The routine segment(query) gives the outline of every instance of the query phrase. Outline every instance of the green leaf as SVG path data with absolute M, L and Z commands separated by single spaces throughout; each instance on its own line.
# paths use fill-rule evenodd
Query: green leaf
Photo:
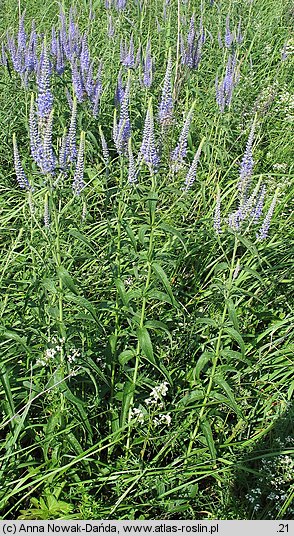
M 235 307 L 233 302 L 230 298 L 226 300 L 228 311 L 229 317 L 236 331 L 239 332 L 239 325 Z
M 235 399 L 232 391 L 229 385 L 224 378 L 218 375 L 214 378 L 216 384 L 220 386 L 223 389 L 227 396 L 230 402 L 230 406 L 240 418 L 244 418 L 242 412 L 238 406 Z
M 125 286 L 122 280 L 118 278 L 114 280 L 114 282 L 120 297 L 122 301 L 125 306 L 128 306 L 129 300 Z
M 78 290 L 71 277 L 67 271 L 64 267 L 61 266 L 57 268 L 57 272 L 58 276 L 61 280 L 63 284 L 73 292 L 73 294 L 79 295 L 78 294 Z
M 159 228 L 170 234 L 171 234 L 177 237 L 181 242 L 186 252 L 187 252 L 187 248 L 184 242 L 183 238 L 181 234 L 178 230 L 171 226 L 165 223 L 163 223 L 159 225 Z
M 141 244 L 144 245 L 145 241 L 145 233 L 148 231 L 149 227 L 147 224 L 143 224 L 145 225 L 140 226 L 138 233 L 138 237 Z
M 214 464 L 216 460 L 216 450 L 214 441 L 210 424 L 208 421 L 209 420 L 205 420 L 201 422 L 201 429 L 205 437 L 213 462 Z
M 149 289 L 147 294 L 150 299 L 158 300 L 160 302 L 165 302 L 170 304 L 171 305 L 173 303 L 169 296 L 165 293 L 157 290 L 155 289 Z
M 11 330 L 3 329 L 1 326 L 0 328 L 0 336 L 7 340 L 13 340 L 18 343 L 22 345 L 21 346 L 27 350 L 28 350 L 27 346 L 26 345 L 26 339 L 25 337 L 21 337 L 17 332 Z
M 144 327 L 139 327 L 137 330 L 137 334 L 138 338 L 142 351 L 146 356 L 151 363 L 155 364 L 153 350 L 153 348 L 150 336 L 148 330 Z
M 97 251 L 82 233 L 77 230 L 73 229 L 70 229 L 69 231 L 69 235 L 73 236 L 75 238 L 80 241 L 88 247 L 96 254 L 97 254 Z
M 179 307 L 179 305 L 174 298 L 172 290 L 166 274 L 162 267 L 158 264 L 158 263 L 154 262 L 152 264 L 152 268 L 155 273 L 162 283 L 167 293 L 168 294 L 173 305 Z
M 57 294 L 58 291 L 57 290 L 55 283 L 52 279 L 48 278 L 45 278 L 42 282 L 42 286 L 49 292 L 52 294 Z
M 245 350 L 246 352 L 244 340 L 243 339 L 239 332 L 237 331 L 233 328 L 225 328 L 225 333 L 227 333 L 231 338 L 232 339 L 236 341 L 239 345 L 243 356 L 245 356 Z
M 87 310 L 92 316 L 93 318 L 100 327 L 100 323 L 97 316 L 96 311 L 92 304 L 85 298 L 81 296 L 76 296 L 71 294 L 67 294 L 66 296 L 65 294 L 65 299 L 70 302 L 72 302 Z
M 147 206 L 151 216 L 155 213 L 157 201 L 158 199 L 158 193 L 156 192 L 150 192 L 145 200 L 146 200 Z
M 121 365 L 125 365 L 129 361 L 136 355 L 136 353 L 134 349 L 127 349 L 120 353 L 118 357 L 118 360 Z
M 197 324 L 203 324 L 217 328 L 218 326 L 217 322 L 215 320 L 208 317 L 199 317 L 201 318 L 197 318 L 196 321 Z
M 125 224 L 123 225 L 128 236 L 135 251 L 137 251 L 137 241 L 135 236 L 131 228 L 128 224 Z
M 199 380 L 200 376 L 200 374 L 206 364 L 213 359 L 214 354 L 211 352 L 204 352 L 199 358 L 195 367 L 195 375 L 198 380 Z

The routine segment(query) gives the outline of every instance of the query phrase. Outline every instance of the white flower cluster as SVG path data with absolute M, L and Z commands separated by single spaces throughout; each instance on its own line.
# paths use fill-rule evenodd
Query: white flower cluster
M 171 417 L 169 413 L 167 414 L 159 414 L 159 416 L 158 417 L 154 417 L 153 422 L 156 427 L 160 425 L 165 425 L 169 426 L 171 423 Z
M 76 348 L 71 348 L 69 351 L 68 355 L 67 353 L 67 361 L 70 363 L 77 361 L 75 360 L 81 356 L 81 354 L 80 350 L 74 349 Z
M 254 511 L 258 511 L 262 509 L 262 504 L 270 504 L 270 509 L 267 514 L 269 519 L 274 519 L 288 495 L 289 489 L 294 481 L 294 459 L 288 455 L 280 455 L 272 459 L 262 458 L 261 463 L 259 483 L 259 487 L 253 488 L 247 493 L 246 498 L 252 505 Z M 283 442 L 278 438 L 274 441 L 278 447 L 284 447 L 288 443 L 293 444 L 293 438 L 288 437 Z M 294 513 L 294 507 L 289 505 L 287 512 L 289 515 Z
M 152 419 L 153 424 L 156 428 L 161 425 L 165 425 L 169 426 L 171 423 L 171 417 L 169 413 L 166 414 L 162 413 L 155 415 L 155 411 L 156 412 L 164 407 L 164 403 L 161 398 L 165 397 L 168 391 L 168 382 L 164 382 L 156 386 L 152 389 L 150 393 L 150 397 L 146 398 L 144 402 L 145 402 L 146 406 L 150 406 L 152 409 L 151 414 L 146 410 L 138 408 L 133 408 L 131 412 L 131 419 L 138 423 L 143 424 L 146 416 Z
M 39 358 L 36 362 L 37 367 L 38 366 L 45 366 L 49 364 L 54 361 L 56 355 L 61 351 L 64 344 L 65 340 L 64 338 L 59 338 L 59 340 L 56 336 L 52 336 L 54 337 L 48 339 L 48 343 L 51 345 L 45 351 L 43 357 Z
M 153 388 L 150 393 L 150 397 L 145 399 L 145 404 L 148 405 L 159 405 L 161 408 L 162 406 L 161 398 L 166 396 L 166 395 L 168 391 L 168 382 L 164 382 L 159 385 Z
M 144 414 L 142 410 L 138 408 L 133 408 L 131 412 L 131 419 L 136 421 L 143 425 L 144 422 Z
M 283 172 L 287 170 L 287 163 L 277 163 L 273 164 L 273 170 L 283 171 Z

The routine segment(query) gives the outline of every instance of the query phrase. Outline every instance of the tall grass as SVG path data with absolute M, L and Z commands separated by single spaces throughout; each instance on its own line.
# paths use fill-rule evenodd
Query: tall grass
M 73 19 L 88 39 L 95 76 L 101 62 L 102 91 L 96 118 L 89 98 L 77 103 L 77 146 L 85 140 L 85 158 L 80 147 L 80 161 L 44 174 L 31 155 L 29 137 L 31 101 L 38 102 L 38 72 L 22 82 L 8 53 L 8 66 L 0 65 L 0 199 L 1 213 L 0 306 L 1 478 L 0 506 L 2 518 L 41 519 L 289 519 L 293 514 L 293 321 L 292 276 L 293 238 L 292 223 L 293 165 L 291 161 L 291 123 L 293 119 L 293 40 L 290 36 L 291 4 L 278 1 L 171 2 L 128 0 L 126 10 L 117 10 L 113 1 L 108 9 L 102 1 L 80 1 L 74 2 Z M 63 74 L 52 73 L 54 154 L 60 155 L 63 135 L 73 120 L 72 65 L 66 60 Z M 263 214 L 257 222 L 251 214 L 259 199 L 257 192 L 245 220 L 236 226 L 229 217 L 249 199 L 240 197 L 240 169 L 252 123 L 255 127 L 252 149 L 254 164 L 248 189 L 266 187 Z M 24 22 L 28 34 L 34 17 L 37 31 L 50 44 L 52 25 L 60 26 L 58 3 L 26 2 Z M 155 66 L 151 88 L 142 84 L 144 61 L 129 69 L 120 65 L 120 40 L 129 42 L 132 33 L 135 51 L 144 55 L 149 38 Z M 7 0 L 1 3 L 0 38 L 7 48 L 7 31 L 17 34 L 19 17 L 17 4 Z M 221 111 L 216 101 L 215 78 L 222 82 L 232 61 L 235 65 L 233 93 Z M 171 89 L 173 117 L 160 124 L 159 111 L 164 92 L 168 60 L 172 62 Z M 187 140 L 187 152 L 177 170 L 171 159 L 189 111 L 194 110 Z M 198 35 L 197 66 L 184 65 L 190 21 L 194 11 Z M 13 136 L 17 143 L 21 164 L 31 187 L 20 189 L 13 160 Z M 114 97 L 120 68 L 124 86 L 130 80 L 130 97 L 115 110 Z M 232 33 L 241 25 L 243 40 L 231 48 L 224 46 L 227 15 Z M 261 240 L 258 233 L 274 198 L 276 202 L 266 238 Z M 120 151 L 121 137 L 130 118 L 131 138 Z M 67 20 L 71 3 L 61 2 Z M 154 165 L 153 141 L 161 165 Z M 115 34 L 107 35 L 111 15 Z M 39 122 L 39 129 L 48 128 L 48 118 Z M 101 144 L 101 131 L 105 137 L 109 154 Z M 113 139 L 114 116 L 117 122 L 117 138 Z M 149 141 L 144 145 L 144 126 Z M 154 133 L 150 136 L 153 113 Z

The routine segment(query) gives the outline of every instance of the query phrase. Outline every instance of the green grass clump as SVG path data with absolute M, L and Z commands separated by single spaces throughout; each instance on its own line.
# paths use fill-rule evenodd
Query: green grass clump
M 75 164 L 44 175 L 31 156 L 29 135 L 32 92 L 36 103 L 39 88 L 34 73 L 25 78 L 15 71 L 8 51 L 8 66 L 0 65 L 0 222 L 1 244 L 0 271 L 0 364 L 1 422 L 0 507 L 2 519 L 291 519 L 293 515 L 293 334 L 292 261 L 293 257 L 291 124 L 293 120 L 293 38 L 289 37 L 293 13 L 290 3 L 274 0 L 259 2 L 169 2 L 128 0 L 126 10 L 107 9 L 102 1 L 88 1 L 62 2 L 67 22 L 70 11 L 82 34 L 87 34 L 95 75 L 101 67 L 102 92 L 97 117 L 93 115 L 89 98 L 77 103 L 77 144 L 85 139 L 84 187 L 78 194 L 71 188 L 77 172 Z M 255 127 L 250 194 L 257 185 L 267 188 L 261 221 L 256 222 L 251 216 L 239 227 L 230 224 L 230 216 L 240 205 L 239 172 L 252 123 Z M 70 64 L 66 59 L 64 72 L 58 75 L 52 68 L 51 87 L 54 98 L 52 152 L 59 155 L 64 132 L 70 126 L 73 90 Z M 129 114 L 131 127 L 131 146 L 137 175 L 135 184 L 128 182 L 130 153 L 119 154 L 113 140 L 114 113 L 119 120 L 122 107 L 115 112 L 114 95 L 120 68 L 124 85 L 130 80 Z M 120 41 L 133 36 L 135 51 L 145 52 L 149 38 L 155 66 L 151 88 L 142 85 L 143 63 L 128 70 L 120 65 Z M 34 18 L 37 32 L 50 43 L 52 25 L 60 25 L 58 3 L 26 2 L 25 25 L 28 34 Z M 205 33 L 200 63 L 196 70 L 182 64 L 181 33 L 185 44 L 193 11 L 197 30 L 202 23 Z M 138 162 L 147 109 L 153 110 L 155 146 L 161 161 L 158 170 Z M 237 72 L 231 103 L 221 112 L 216 102 L 215 79 L 223 80 L 229 55 L 235 53 Z M 159 124 L 158 111 L 169 54 L 172 61 L 173 120 L 166 127 Z M 19 14 L 14 2 L 1 2 L 0 39 L 7 48 L 7 35 L 17 34 Z M 175 149 L 184 121 L 193 106 L 184 165 L 175 173 L 169 155 Z M 13 134 L 31 189 L 20 189 L 13 161 Z M 243 39 L 229 50 L 223 42 L 228 13 L 232 33 L 240 21 Z M 260 240 L 257 235 L 274 198 L 276 202 L 266 240 Z M 199 146 L 201 150 L 194 185 L 185 190 L 186 177 Z M 108 146 L 108 157 L 101 143 L 101 130 Z M 107 35 L 111 15 L 115 35 Z M 49 120 L 38 124 L 43 134 Z M 41 54 L 41 37 L 36 51 Z

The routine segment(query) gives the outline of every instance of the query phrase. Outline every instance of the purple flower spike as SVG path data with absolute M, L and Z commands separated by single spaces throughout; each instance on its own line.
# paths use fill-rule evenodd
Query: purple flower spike
M 251 181 L 252 172 L 253 172 L 254 163 L 252 151 L 254 137 L 255 127 L 255 120 L 251 127 L 251 128 L 247 142 L 245 152 L 241 162 L 240 169 L 240 174 L 239 181 L 237 186 L 241 196 L 241 200 L 246 198 L 248 189 Z
M 146 51 L 145 53 L 144 66 L 143 83 L 145 87 L 149 87 L 152 85 L 153 75 L 153 62 L 151 54 L 151 44 L 150 39 L 149 39 L 146 46 Z
M 243 36 L 241 30 L 241 19 L 240 19 L 238 24 L 236 36 L 236 41 L 239 45 L 240 44 L 243 42 Z
M 203 144 L 205 140 L 206 139 L 203 139 L 200 144 L 195 155 L 192 163 L 186 177 L 185 182 L 184 190 L 187 191 L 191 188 L 196 178 L 196 174 L 199 161 Z
M 114 129 L 114 142 L 118 153 L 121 155 L 125 153 L 128 145 L 128 141 L 130 137 L 131 133 L 131 127 L 129 115 L 129 103 L 130 81 L 129 77 L 128 80 L 123 99 L 121 104 L 120 115 L 118 124 L 116 124 L 116 116 L 115 114 Z
M 130 184 L 133 184 L 137 182 L 137 173 L 133 154 L 132 149 L 131 139 L 129 139 L 128 148 L 129 165 L 128 172 L 128 180 Z
M 83 102 L 84 98 L 84 86 L 82 76 L 77 61 L 75 61 L 72 66 L 72 82 L 75 94 L 79 103 Z
M 255 223 L 259 220 L 262 214 L 264 203 L 266 191 L 266 188 L 264 184 L 261 188 L 259 196 L 257 200 L 256 205 L 251 215 L 252 216 Z
M 30 110 L 29 121 L 29 126 L 30 142 L 31 154 L 34 160 L 40 168 L 42 163 L 43 157 L 43 147 L 42 142 L 40 137 L 36 120 L 35 107 L 34 100 L 34 96 L 32 93 L 31 98 Z
M 32 190 L 32 188 L 24 172 L 21 162 L 18 150 L 15 133 L 14 135 L 13 133 L 13 142 L 14 158 L 14 162 L 16 177 L 20 188 L 33 191 Z
M 82 131 L 81 134 L 80 138 L 80 142 L 78 152 L 77 163 L 75 172 L 73 180 L 73 188 L 74 192 L 76 195 L 80 195 L 81 191 L 85 186 L 83 175 L 84 177 L 84 163 L 85 141 L 85 132 Z
M 171 54 L 169 54 L 165 76 L 163 86 L 161 101 L 159 107 L 159 117 L 161 125 L 165 127 L 171 123 L 172 121 L 173 106 L 172 89 L 171 79 L 172 71 L 172 65 Z
M 38 112 L 39 117 L 44 118 L 48 117 L 52 109 L 53 103 L 53 97 L 51 92 L 50 81 L 50 66 L 49 59 L 47 51 L 46 43 L 44 41 L 42 49 L 42 52 L 38 68 L 37 80 L 38 90 L 37 104 Z
M 232 46 L 233 41 L 233 37 L 230 30 L 230 19 L 229 14 L 226 18 L 226 22 L 225 39 L 225 45 L 228 49 L 229 48 Z
M 1 50 L 1 64 L 5 67 L 7 67 L 7 57 L 4 43 L 2 41 Z
M 118 107 L 121 105 L 125 94 L 125 89 L 123 86 L 122 80 L 121 71 L 119 71 L 117 83 L 114 100 L 115 100 L 115 106 Z
M 108 20 L 107 33 L 109 38 L 113 38 L 115 33 L 115 30 L 113 25 L 112 16 L 108 14 Z
M 276 192 L 269 209 L 264 219 L 263 223 L 256 236 L 258 240 L 263 240 L 267 238 L 268 237 L 268 233 L 271 221 L 274 212 L 275 204 L 276 206 L 278 192 Z
M 139 155 L 139 159 L 140 163 L 143 160 L 149 166 L 152 171 L 156 171 L 158 167 L 160 162 L 158 154 L 156 148 L 155 144 L 154 129 L 153 115 L 152 104 L 152 99 L 150 99 L 145 121 L 142 142 Z
M 47 174 L 48 173 L 53 174 L 55 169 L 56 161 L 52 145 L 52 141 L 53 119 L 53 110 L 51 110 L 50 114 L 47 120 L 44 134 L 43 147 L 43 154 L 42 169 L 43 173 Z
M 126 45 L 125 48 L 125 54 L 122 55 L 122 59 L 121 60 L 123 65 L 127 68 L 134 68 L 135 66 L 134 49 L 133 36 L 131 36 L 130 41 L 129 48 L 127 49 Z
M 90 54 L 87 40 L 87 36 L 85 33 L 82 39 L 82 45 L 80 59 L 80 64 L 81 70 L 83 74 L 89 70 L 91 62 L 90 58 Z
M 24 23 L 25 12 L 24 12 L 21 17 L 19 21 L 19 26 L 17 42 L 18 46 L 18 53 L 25 50 L 26 49 L 26 45 L 27 37 L 25 32 Z
M 108 167 L 110 158 L 109 152 L 106 140 L 105 139 L 101 126 L 99 124 L 99 132 L 101 140 L 102 150 L 103 157 L 106 167 Z
M 177 172 L 182 166 L 187 154 L 187 150 L 188 138 L 189 130 L 193 114 L 193 110 L 194 106 L 193 105 L 188 114 L 181 132 L 178 142 L 177 146 L 171 154 L 171 159 L 173 163 L 172 167 L 173 171 Z
M 116 0 L 116 7 L 117 11 L 121 11 L 125 9 L 126 8 L 127 0 Z
M 67 147 L 67 159 L 69 162 L 73 162 L 76 160 L 77 154 L 76 136 L 77 116 L 77 100 L 75 97 L 73 100 L 71 117 L 69 131 L 68 130 Z

